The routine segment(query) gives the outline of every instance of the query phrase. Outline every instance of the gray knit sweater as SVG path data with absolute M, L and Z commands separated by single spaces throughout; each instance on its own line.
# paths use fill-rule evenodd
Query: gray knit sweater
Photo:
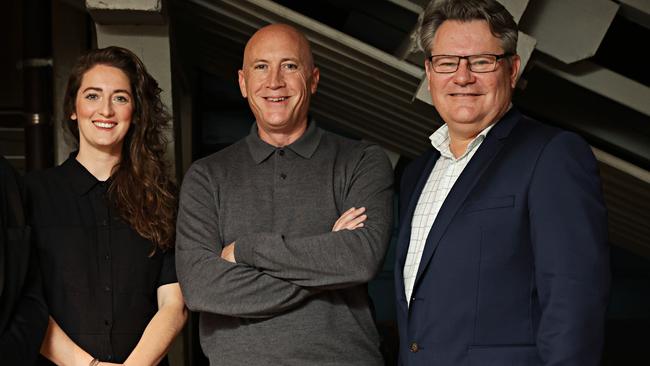
M 389 241 L 392 218 L 392 171 L 389 161 L 379 147 L 341 137 L 321 130 L 312 122 L 299 140 L 284 148 L 275 148 L 259 139 L 255 126 L 248 137 L 221 151 L 194 163 L 183 180 L 177 228 L 176 259 L 179 282 L 190 310 L 201 312 L 200 327 L 201 344 L 212 365 L 382 365 L 378 337 L 369 307 L 366 284 L 379 270 Z M 347 208 L 366 206 L 368 218 L 363 228 L 331 232 L 334 222 Z M 220 259 L 221 248 L 235 241 L 236 265 Z

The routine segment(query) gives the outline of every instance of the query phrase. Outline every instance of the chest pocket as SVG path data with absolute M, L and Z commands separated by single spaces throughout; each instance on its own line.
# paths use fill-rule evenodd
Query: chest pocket
M 469 201 L 463 210 L 464 213 L 470 213 L 489 210 L 514 207 L 515 201 L 515 195 L 507 195 L 509 196 L 494 197 L 490 197 L 478 200 Z

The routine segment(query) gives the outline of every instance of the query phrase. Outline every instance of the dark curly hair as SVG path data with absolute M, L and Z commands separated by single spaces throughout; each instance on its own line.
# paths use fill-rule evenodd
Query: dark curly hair
M 169 165 L 164 158 L 165 147 L 167 142 L 162 133 L 171 119 L 160 98 L 161 91 L 156 80 L 149 74 L 141 60 L 129 50 L 118 47 L 109 47 L 90 51 L 78 58 L 69 78 L 64 98 L 64 125 L 79 143 L 79 131 L 77 121 L 70 118 L 75 111 L 76 97 L 85 74 L 96 65 L 103 65 L 118 68 L 127 75 L 132 89 L 134 108 L 132 123 L 124 141 L 120 162 L 113 168 L 108 191 L 109 200 L 118 211 L 120 215 L 138 234 L 154 243 L 153 254 L 157 248 L 163 251 L 173 247 L 175 239 L 175 224 L 177 208 L 177 186 L 171 178 Z

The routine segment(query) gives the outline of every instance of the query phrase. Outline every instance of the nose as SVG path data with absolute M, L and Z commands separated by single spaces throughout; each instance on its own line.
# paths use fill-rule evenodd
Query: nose
M 466 85 L 475 82 L 475 76 L 469 68 L 469 64 L 467 59 L 461 59 L 458 68 L 454 74 L 453 79 L 454 83 L 461 85 Z
M 105 98 L 102 100 L 102 104 L 100 110 L 100 114 L 105 117 L 108 117 L 113 115 L 114 114 L 114 110 L 111 98 Z
M 272 89 L 276 89 L 281 88 L 285 86 L 284 79 L 281 67 L 275 67 L 270 70 L 270 73 L 268 83 L 268 87 Z

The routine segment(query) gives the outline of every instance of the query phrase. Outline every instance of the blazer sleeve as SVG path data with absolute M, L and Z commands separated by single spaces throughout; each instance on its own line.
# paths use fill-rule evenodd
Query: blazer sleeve
M 48 310 L 43 297 L 41 279 L 36 260 L 32 256 L 30 260 L 29 269 L 24 288 L 15 306 L 9 322 L 0 336 L 0 353 L 4 362 L 8 365 L 30 365 L 34 363 L 39 353 L 41 344 L 44 337 L 48 322 Z
M 177 224 L 176 254 L 176 269 L 179 282 L 187 305 L 190 310 L 247 318 L 260 318 L 271 317 L 301 305 L 305 300 L 317 292 L 302 288 L 290 282 L 275 278 L 255 268 L 242 264 L 233 264 L 221 258 L 222 244 L 219 237 L 217 201 L 213 193 L 215 185 L 211 181 L 209 173 L 199 164 L 194 164 L 187 173 L 182 184 Z
M 532 241 L 535 260 L 535 275 L 541 309 L 541 316 L 537 334 L 537 346 L 544 365 L 599 365 L 603 341 L 605 314 L 608 301 L 610 281 L 609 256 L 606 209 L 604 205 L 596 161 L 588 145 L 574 133 L 562 132 L 551 139 L 538 159 L 531 183 L 528 200 Z
M 342 205 L 343 210 L 353 207 L 365 207 L 368 218 L 363 227 L 352 230 L 343 230 L 304 237 L 288 238 L 278 233 L 261 233 L 249 234 L 237 239 L 235 246 L 235 257 L 238 262 L 245 263 L 275 277 L 284 279 L 302 287 L 324 290 L 328 290 L 353 286 L 370 281 L 379 270 L 388 246 L 392 224 L 393 196 L 392 186 L 393 180 L 393 171 L 389 161 L 384 152 L 377 146 L 366 147 L 352 159 L 350 179 Z
M 33 363 L 38 355 L 48 322 L 48 311 L 43 297 L 40 273 L 34 256 L 30 250 L 30 231 L 24 220 L 21 196 L 20 179 L 6 161 L 0 159 L 0 210 L 1 216 L 0 241 L 1 251 L 3 255 L 0 259 L 4 264 L 0 267 L 2 271 L 2 285 L 0 289 L 0 350 L 3 364 L 14 365 L 28 365 Z

